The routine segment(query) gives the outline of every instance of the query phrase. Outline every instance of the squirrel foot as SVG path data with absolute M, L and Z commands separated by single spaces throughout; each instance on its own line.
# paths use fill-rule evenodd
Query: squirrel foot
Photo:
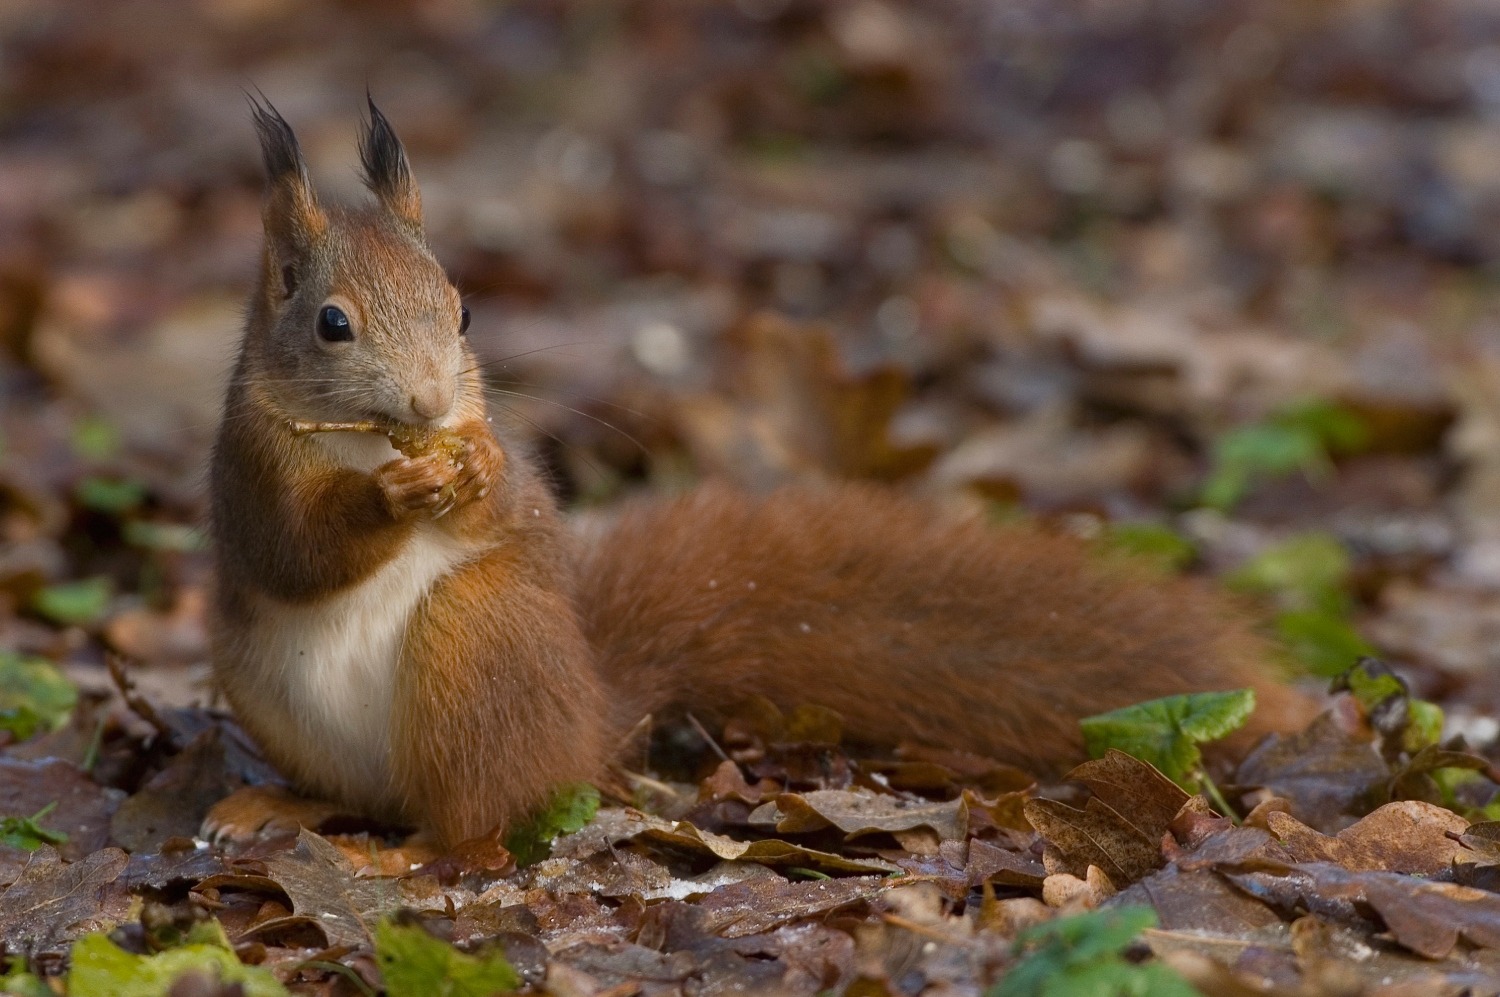
M 200 837 L 217 845 L 246 844 L 258 838 L 267 838 L 296 833 L 300 827 L 315 829 L 332 817 L 346 812 L 333 802 L 297 796 L 288 789 L 278 786 L 253 786 L 238 790 L 212 805 L 201 826 Z

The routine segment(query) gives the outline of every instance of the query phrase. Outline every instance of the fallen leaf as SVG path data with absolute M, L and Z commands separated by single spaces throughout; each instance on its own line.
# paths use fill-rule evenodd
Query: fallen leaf
M 403 906 L 403 898 L 395 880 L 379 878 L 357 878 L 350 864 L 335 846 L 319 835 L 303 828 L 293 849 L 276 853 L 264 859 L 266 878 L 291 899 L 294 915 L 320 928 L 331 946 L 365 947 L 370 946 L 374 924 L 383 916 Z
M 941 803 L 913 802 L 860 790 L 820 790 L 806 793 L 782 793 L 771 803 L 763 805 L 749 816 L 751 826 L 762 824 L 772 826 L 780 833 L 806 833 L 834 826 L 850 839 L 866 834 L 881 832 L 891 833 L 929 827 L 943 840 L 961 839 L 965 836 L 968 822 L 967 806 L 963 798 Z
M 57 849 L 66 861 L 81 860 L 109 843 L 111 817 L 122 804 L 125 794 L 119 790 L 100 786 L 75 765 L 58 759 L 27 761 L 0 757 L 0 816 L 30 816 L 51 806 L 39 822 L 42 827 L 67 834 L 67 840 Z
M 0 894 L 0 940 L 8 952 L 23 952 L 35 955 L 59 951 L 62 945 L 92 931 L 108 929 L 124 918 L 130 906 L 130 897 L 116 882 L 129 861 L 125 853 L 115 848 L 102 848 L 73 863 L 63 863 L 57 850 L 45 845 L 34 852 L 18 880 Z
M 1468 821 L 1442 807 L 1416 801 L 1405 801 L 1385 805 L 1334 836 L 1323 835 L 1284 813 L 1270 813 L 1265 824 L 1297 862 L 1331 862 L 1353 871 L 1387 871 L 1429 876 L 1443 871 L 1462 855 L 1463 847 L 1454 839 L 1468 828 Z
M 1353 822 L 1356 817 L 1382 803 L 1391 770 L 1373 741 L 1357 739 L 1346 732 L 1332 714 L 1324 714 L 1302 731 L 1292 736 L 1272 735 L 1247 757 L 1236 772 L 1235 782 L 1243 787 L 1258 786 L 1293 802 L 1293 815 L 1313 828 L 1330 834 Z

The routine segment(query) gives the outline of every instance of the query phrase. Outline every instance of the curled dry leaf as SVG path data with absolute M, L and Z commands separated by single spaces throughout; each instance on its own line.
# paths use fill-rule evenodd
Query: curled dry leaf
M 763 805 L 750 814 L 750 823 L 773 826 L 779 833 L 799 833 L 817 831 L 832 826 L 844 833 L 848 839 L 877 832 L 897 833 L 928 827 L 944 840 L 960 840 L 965 836 L 968 824 L 967 804 L 963 797 L 947 802 L 914 802 L 861 790 L 820 790 L 806 793 L 782 793 L 771 803 Z
M 1469 826 L 1467 821 L 1446 809 L 1414 800 L 1387 804 L 1334 836 L 1323 835 L 1284 813 L 1269 813 L 1265 824 L 1297 862 L 1332 862 L 1352 871 L 1385 871 L 1427 876 L 1440 873 L 1461 857 L 1464 847 L 1456 840 Z

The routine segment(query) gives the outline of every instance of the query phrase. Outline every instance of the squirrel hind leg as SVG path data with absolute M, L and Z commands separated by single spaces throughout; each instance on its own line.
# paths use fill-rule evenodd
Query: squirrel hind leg
M 204 818 L 200 832 L 201 837 L 216 844 L 247 844 L 257 839 L 296 834 L 299 828 L 317 829 L 332 818 L 348 814 L 348 809 L 330 801 L 300 796 L 281 786 L 267 785 L 241 788 L 215 803 Z

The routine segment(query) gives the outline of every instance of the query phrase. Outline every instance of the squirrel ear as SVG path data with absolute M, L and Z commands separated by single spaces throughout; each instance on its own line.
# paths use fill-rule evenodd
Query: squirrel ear
M 367 94 L 370 117 L 361 137 L 360 154 L 365 183 L 384 207 L 398 218 L 419 230 L 422 225 L 420 192 L 413 179 L 405 150 L 386 118 Z
M 260 142 L 267 178 L 267 188 L 263 217 L 267 237 L 282 269 L 292 265 L 311 249 L 313 242 L 326 231 L 327 219 L 319 206 L 296 138 L 291 128 L 264 96 L 259 100 L 250 97 L 253 118 Z

